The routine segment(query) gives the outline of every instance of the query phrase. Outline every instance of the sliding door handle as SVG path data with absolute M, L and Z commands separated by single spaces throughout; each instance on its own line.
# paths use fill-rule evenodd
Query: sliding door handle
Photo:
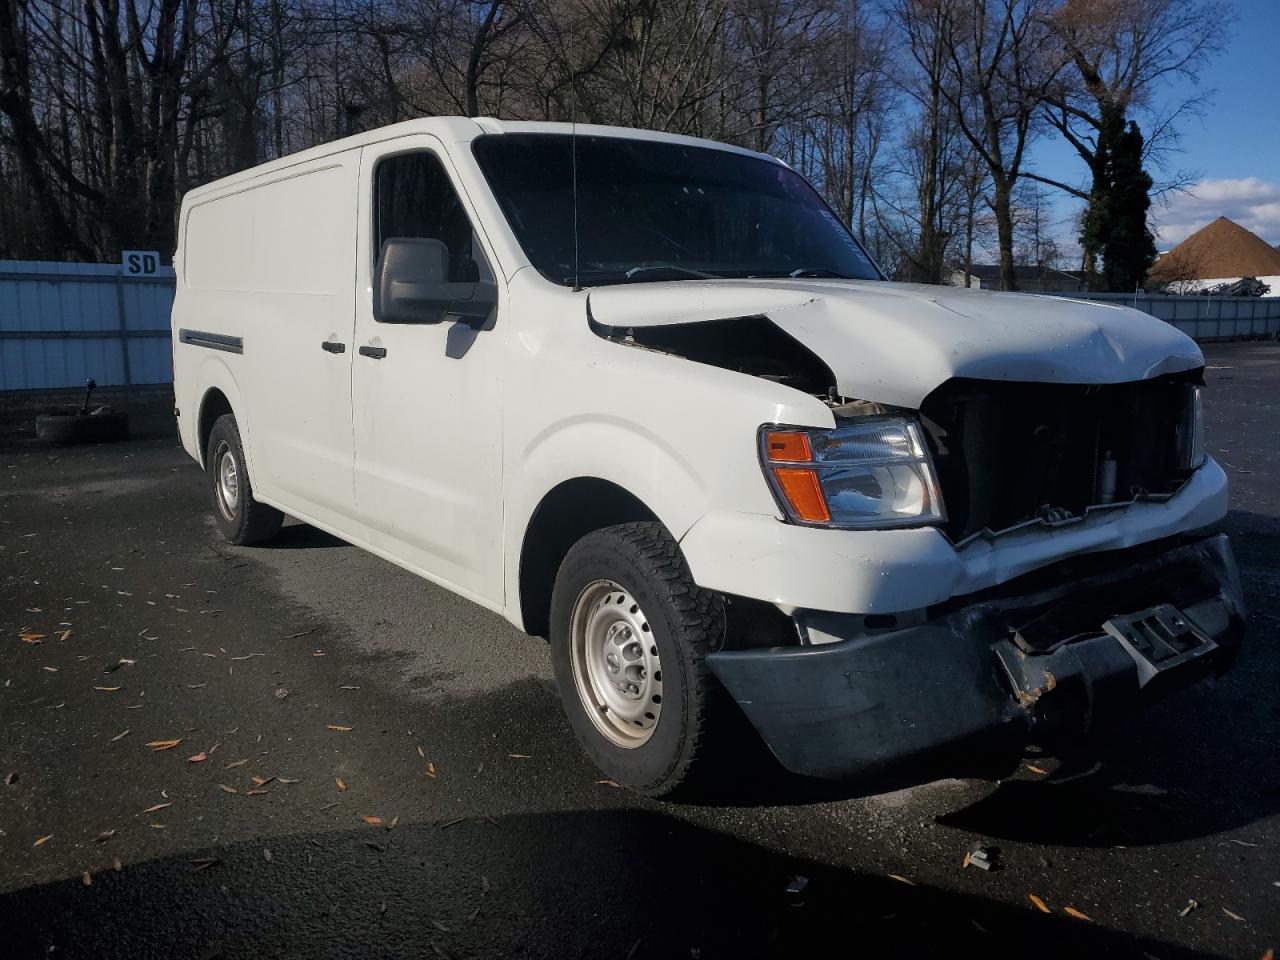
M 386 348 L 363 345 L 359 347 L 358 351 L 361 356 L 369 357 L 375 359 L 383 359 L 387 354 Z
M 334 354 L 340 354 L 344 353 L 346 349 L 346 344 L 339 342 L 325 340 L 321 345 L 324 351 Z

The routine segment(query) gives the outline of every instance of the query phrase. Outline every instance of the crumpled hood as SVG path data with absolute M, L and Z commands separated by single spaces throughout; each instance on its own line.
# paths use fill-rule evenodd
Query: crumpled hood
M 831 368 L 843 395 L 916 409 L 934 388 L 953 377 L 1030 382 L 1098 384 L 1134 381 L 1202 366 L 1204 358 L 1194 341 L 1164 321 L 1125 307 L 1056 297 L 874 281 L 774 280 L 719 280 L 619 285 L 592 289 L 587 307 L 595 323 L 621 328 L 693 323 L 744 316 L 765 316 L 819 356 Z

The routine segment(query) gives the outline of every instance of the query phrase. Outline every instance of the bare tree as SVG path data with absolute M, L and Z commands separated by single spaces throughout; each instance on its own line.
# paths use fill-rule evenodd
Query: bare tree
M 1012 208 L 1013 191 L 1024 172 L 1025 151 L 1034 131 L 1034 123 L 1048 93 L 1063 65 L 1047 26 L 1048 0 L 921 0 L 941 7 L 949 77 L 942 89 L 957 118 L 961 130 L 986 165 L 992 185 L 992 208 L 997 228 L 1002 289 L 1017 290 L 1013 253 L 1014 231 Z
M 1110 192 L 1105 166 L 1115 137 L 1124 131 L 1126 120 L 1139 113 L 1145 121 L 1144 165 L 1159 161 L 1176 145 L 1179 122 L 1201 110 L 1209 92 L 1198 90 L 1156 109 L 1153 94 L 1177 79 L 1194 79 L 1206 60 L 1223 50 L 1223 24 L 1230 22 L 1231 6 L 1221 0 L 1068 0 L 1047 20 L 1070 65 L 1047 94 L 1044 115 L 1087 165 L 1089 182 L 1082 187 L 1029 172 L 1026 176 L 1057 188 L 1092 205 Z M 1086 230 L 1084 234 L 1083 268 L 1089 275 L 1096 273 L 1098 252 Z M 1165 186 L 1172 189 L 1189 179 L 1184 174 Z

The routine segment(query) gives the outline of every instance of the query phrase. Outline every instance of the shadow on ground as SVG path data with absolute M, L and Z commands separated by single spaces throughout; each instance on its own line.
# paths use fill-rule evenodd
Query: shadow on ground
M 660 813 L 604 810 L 366 828 L 239 844 L 97 873 L 88 887 L 77 877 L 0 898 L 0 932 L 10 957 L 191 957 L 357 956 L 686 958 L 819 956 L 1026 956 L 1031 943 L 1036 957 L 1158 956 L 1163 960 L 1210 956 L 1124 934 L 1063 915 L 1058 903 L 1052 916 L 1024 908 L 784 857 Z

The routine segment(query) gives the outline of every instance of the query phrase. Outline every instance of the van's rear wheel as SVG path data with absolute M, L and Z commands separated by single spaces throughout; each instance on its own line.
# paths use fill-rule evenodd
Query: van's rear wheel
M 587 535 L 571 548 L 560 568 L 553 592 L 551 612 L 552 657 L 561 698 L 570 722 L 589 756 L 609 778 L 651 796 L 666 796 L 694 785 L 707 765 L 708 743 L 730 720 L 731 703 L 705 663 L 705 657 L 722 643 L 724 632 L 723 600 L 695 585 L 676 543 L 660 523 L 642 522 L 612 526 Z
M 248 545 L 269 540 L 278 534 L 283 521 L 281 512 L 254 499 L 236 422 L 232 414 L 224 414 L 216 420 L 210 434 L 206 451 L 206 470 L 210 485 L 215 520 L 220 531 L 227 540 L 238 545 Z

